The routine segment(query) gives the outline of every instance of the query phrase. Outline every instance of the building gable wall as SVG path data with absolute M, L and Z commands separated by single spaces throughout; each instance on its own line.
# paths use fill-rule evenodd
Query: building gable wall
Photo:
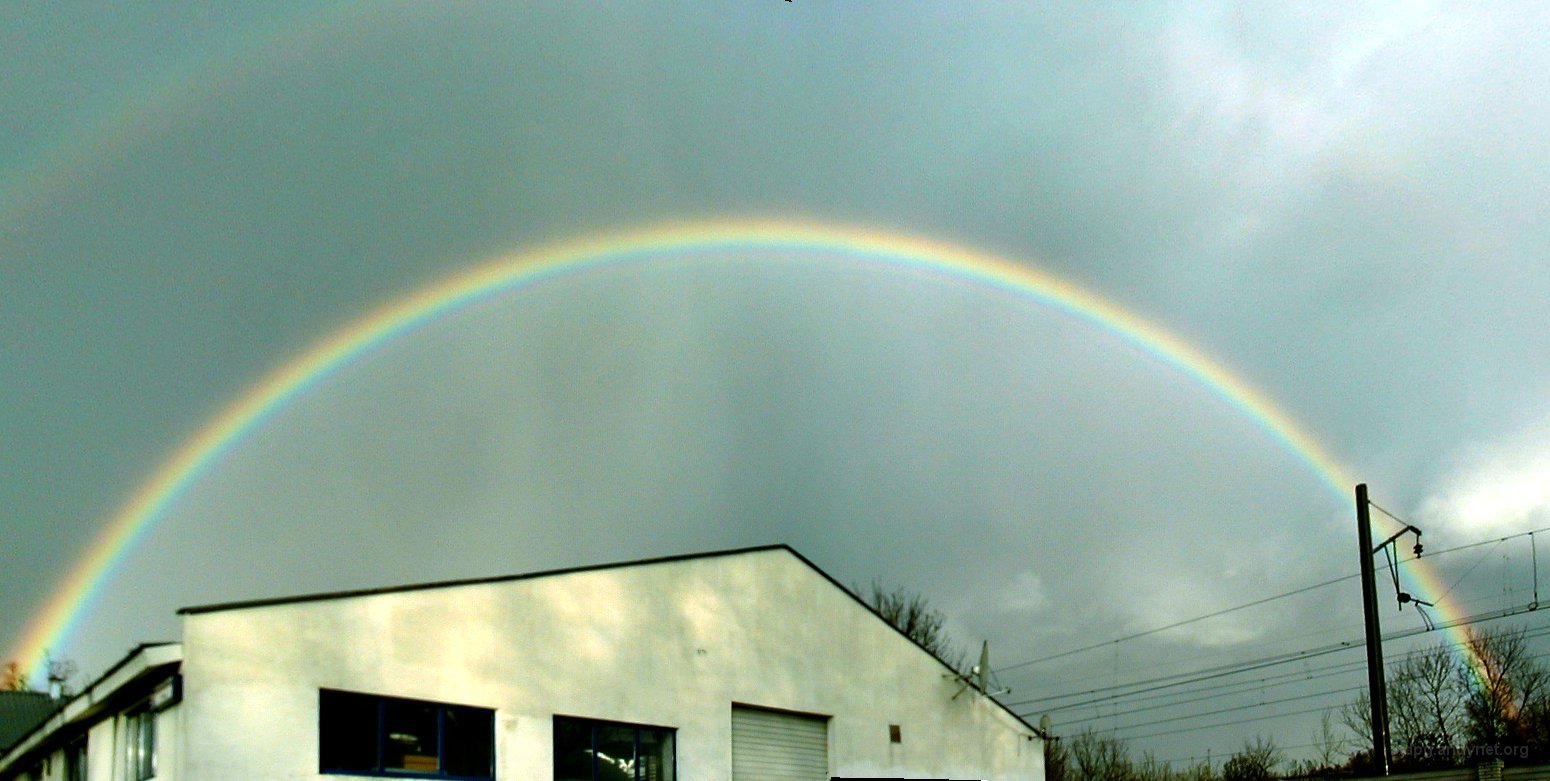
M 954 698 L 961 688 L 936 659 L 903 637 L 805 562 L 784 549 L 568 573 L 538 578 L 191 614 L 184 617 L 184 777 L 201 779 L 318 778 L 318 691 L 324 687 L 496 709 L 497 778 L 544 781 L 552 778 L 552 723 L 556 714 L 676 728 L 679 779 L 728 779 L 730 772 L 731 705 L 737 703 L 828 715 L 832 775 L 1042 779 L 1042 745 L 1025 725 L 971 691 Z M 901 743 L 890 743 L 889 724 L 901 725 Z

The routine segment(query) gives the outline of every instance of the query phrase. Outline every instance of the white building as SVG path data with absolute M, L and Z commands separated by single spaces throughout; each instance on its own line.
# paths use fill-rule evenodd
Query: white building
M 1043 781 L 1043 743 L 1037 731 L 1000 704 L 965 686 L 947 665 L 895 629 L 842 586 L 787 546 L 771 546 L 554 572 L 185 608 L 182 643 L 141 647 L 0 758 L 0 780 L 36 778 L 51 781 L 248 781 L 363 776 L 518 781 L 709 781 L 846 777 L 961 778 Z

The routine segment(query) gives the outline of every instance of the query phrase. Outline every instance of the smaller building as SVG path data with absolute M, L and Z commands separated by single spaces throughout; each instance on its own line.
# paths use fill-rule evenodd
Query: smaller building
M 0 754 L 0 779 L 34 781 L 121 781 L 126 778 L 146 779 L 155 777 L 158 757 L 170 754 L 171 746 L 158 744 L 157 735 L 175 737 L 181 649 L 177 643 L 140 645 L 81 692 L 56 709 Z M 96 753 L 89 758 L 88 746 Z
M 493 781 L 823 781 L 832 777 L 955 778 L 1044 781 L 1041 733 L 998 702 L 971 688 L 948 665 L 892 626 L 856 596 L 788 546 L 763 547 L 511 576 L 184 608 L 182 642 L 141 647 L 0 756 L 0 781 L 243 781 L 358 776 Z
M 53 714 L 57 708 L 57 702 L 46 693 L 29 691 L 0 691 L 0 752 L 4 752 Z

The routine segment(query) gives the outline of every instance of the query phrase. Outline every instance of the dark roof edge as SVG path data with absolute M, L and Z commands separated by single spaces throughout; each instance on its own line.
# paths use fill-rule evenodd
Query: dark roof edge
M 125 656 L 83 687 L 80 691 L 63 702 L 67 704 L 104 682 L 115 673 L 129 664 L 138 656 L 147 650 L 177 644 L 177 641 L 152 641 L 150 642 L 141 642 L 130 649 Z
M 125 656 L 71 696 L 57 701 L 54 713 L 14 740 L 10 746 L 0 747 L 0 758 L 38 733 L 49 728 L 51 721 L 79 699 L 94 695 L 94 690 L 116 673 L 128 665 L 136 658 L 148 650 L 178 644 L 173 641 L 155 641 L 138 643 Z M 41 694 L 49 696 L 46 692 Z
M 775 546 L 783 548 L 855 601 L 904 638 L 929 655 L 954 677 L 961 677 L 963 672 L 958 670 L 936 653 L 922 644 L 880 613 L 877 609 L 856 593 L 797 551 L 785 545 Z M 1047 735 L 995 697 L 987 696 L 987 699 L 1042 739 L 1047 739 Z
M 499 583 L 627 567 L 641 566 L 776 550 L 786 550 L 813 567 L 811 562 L 783 542 L 725 550 L 680 554 L 644 559 L 572 567 L 510 575 L 484 577 L 309 594 L 183 607 L 176 612 L 181 615 L 193 615 L 215 612 L 309 602 L 464 586 Z
M 780 550 L 787 552 L 825 579 L 918 648 L 932 657 L 951 675 L 958 676 L 962 673 L 884 617 L 868 602 L 788 544 L 776 543 L 732 549 L 674 555 L 627 561 L 571 567 L 520 574 L 444 581 L 311 594 L 185 607 L 178 610 L 179 615 L 191 615 L 263 607 L 463 586 L 501 583 L 578 573 Z M 1041 731 L 993 696 L 986 698 L 1032 732 L 1044 738 Z

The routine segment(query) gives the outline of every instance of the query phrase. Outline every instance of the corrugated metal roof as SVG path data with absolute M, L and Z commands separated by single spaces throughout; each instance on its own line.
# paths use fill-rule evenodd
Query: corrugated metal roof
M 54 713 L 57 709 L 57 703 L 47 693 L 27 691 L 0 691 L 0 753 L 9 748 Z

